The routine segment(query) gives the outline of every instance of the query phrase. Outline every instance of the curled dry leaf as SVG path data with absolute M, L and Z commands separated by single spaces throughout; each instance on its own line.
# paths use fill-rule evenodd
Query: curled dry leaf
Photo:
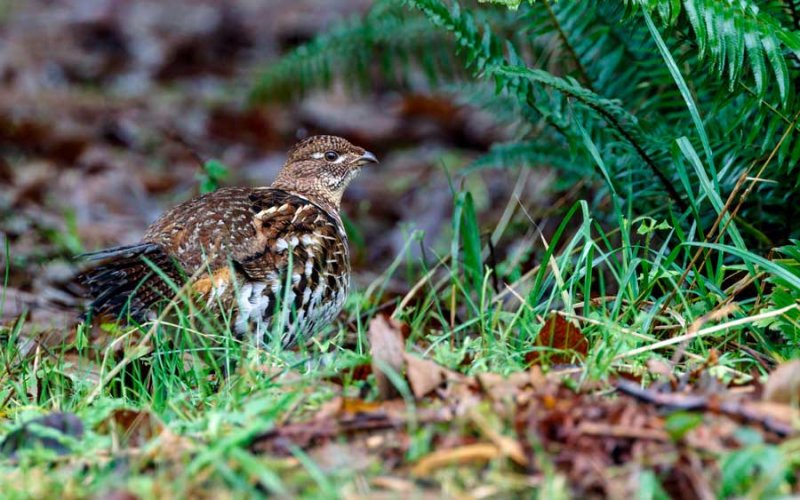
M 399 394 L 390 377 L 394 374 L 402 374 L 404 365 L 404 343 L 399 323 L 394 320 L 388 320 L 382 316 L 377 316 L 370 323 L 368 333 L 373 370 L 381 399 L 391 399 Z
M 489 372 L 476 375 L 475 379 L 480 389 L 492 399 L 499 401 L 517 396 L 524 388 L 529 387 L 536 389 L 543 387 L 547 383 L 547 379 L 538 366 L 534 366 L 528 371 L 511 373 L 507 376 Z
M 430 360 L 420 358 L 412 354 L 404 353 L 404 358 L 407 369 L 407 378 L 411 389 L 416 399 L 420 399 L 447 381 L 462 381 L 467 378 L 463 375 L 447 369 L 436 363 Z
M 763 397 L 765 401 L 776 403 L 783 403 L 788 404 L 800 402 L 800 359 L 796 359 L 779 365 L 769 376 L 764 388 Z
M 372 370 L 375 375 L 380 397 L 385 400 L 399 395 L 390 378 L 392 373 L 401 375 L 405 372 L 406 379 L 415 398 L 420 399 L 429 394 L 446 382 L 463 382 L 469 380 L 466 376 L 448 369 L 431 360 L 421 358 L 415 355 L 405 352 L 403 331 L 404 325 L 393 319 L 387 319 L 382 316 L 377 316 L 370 324 L 368 332 L 372 359 Z M 530 380 L 528 375 L 524 375 L 526 382 Z
M 588 342 L 579 328 L 557 313 L 553 313 L 545 322 L 535 341 L 536 348 L 526 355 L 526 362 L 533 364 L 563 364 L 572 362 L 575 358 L 574 354 L 579 354 L 582 358 L 588 354 Z
M 488 443 L 475 443 L 454 448 L 442 450 L 437 450 L 422 458 L 411 470 L 412 475 L 423 477 L 431 474 L 434 470 L 451 465 L 488 461 L 499 458 L 503 456 L 502 450 L 494 444 Z

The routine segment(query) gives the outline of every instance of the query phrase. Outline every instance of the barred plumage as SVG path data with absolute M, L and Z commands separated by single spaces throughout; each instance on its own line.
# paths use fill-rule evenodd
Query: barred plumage
M 253 332 L 259 345 L 265 344 L 264 336 L 278 323 L 281 345 L 289 346 L 331 322 L 340 311 L 349 290 L 350 272 L 348 241 L 338 212 L 343 191 L 364 164 L 377 162 L 374 155 L 338 137 L 316 136 L 303 141 L 290 150 L 287 162 L 274 183 L 268 188 L 224 188 L 181 204 L 164 214 L 147 229 L 141 244 L 107 250 L 88 255 L 106 262 L 82 276 L 93 298 L 91 309 L 97 313 L 119 315 L 130 313 L 137 321 L 152 316 L 156 303 L 174 296 L 174 289 L 153 267 L 158 267 L 168 279 L 180 284 L 188 277 L 194 277 L 191 287 L 208 307 L 236 308 L 236 332 Z

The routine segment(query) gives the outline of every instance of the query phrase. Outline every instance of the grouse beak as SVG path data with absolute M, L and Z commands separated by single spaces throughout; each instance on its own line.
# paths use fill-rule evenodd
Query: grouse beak
M 376 156 L 372 152 L 366 151 L 358 158 L 357 163 L 358 166 L 363 166 L 367 164 L 378 164 L 379 162 Z

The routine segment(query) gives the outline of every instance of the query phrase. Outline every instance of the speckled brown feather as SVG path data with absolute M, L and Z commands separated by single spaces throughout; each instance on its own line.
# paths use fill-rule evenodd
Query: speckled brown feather
M 343 190 L 363 164 L 376 162 L 374 156 L 338 137 L 318 136 L 301 142 L 289 151 L 289 160 L 271 188 L 225 188 L 180 204 L 164 214 L 148 228 L 140 245 L 96 253 L 94 257 L 107 260 L 104 265 L 86 274 L 85 279 L 95 299 L 91 307 L 102 312 L 121 313 L 120 300 L 135 304 L 129 310 L 140 315 L 151 310 L 160 299 L 171 296 L 171 288 L 142 259 L 156 260 L 171 280 L 181 276 L 194 276 L 192 288 L 209 306 L 237 310 L 236 329 L 241 333 L 253 331 L 259 344 L 277 319 L 282 329 L 278 334 L 283 345 L 292 345 L 299 335 L 305 335 L 332 321 L 341 308 L 349 289 L 350 262 L 346 236 L 338 211 Z M 122 275 L 125 282 L 115 282 Z
M 307 306 L 317 307 L 335 300 L 338 292 L 349 288 L 349 256 L 346 236 L 338 215 L 328 213 L 302 196 L 271 188 L 225 188 L 180 205 L 165 214 L 148 229 L 143 240 L 160 246 L 177 259 L 186 274 L 200 276 L 192 287 L 212 306 L 227 308 L 238 306 L 240 311 L 249 310 L 248 304 L 237 303 L 243 293 L 251 295 L 246 298 L 253 306 L 258 300 L 267 301 L 263 314 L 270 317 L 276 306 L 284 297 L 280 292 L 287 279 L 290 262 L 292 267 L 291 313 L 298 315 Z M 247 283 L 264 283 L 263 298 L 252 297 L 253 287 Z M 317 302 L 313 304 L 313 293 L 320 285 L 324 286 Z M 242 318 L 239 327 L 243 330 L 246 326 Z M 312 290 L 311 294 L 305 294 L 306 289 Z M 294 340 L 287 337 L 287 344 Z

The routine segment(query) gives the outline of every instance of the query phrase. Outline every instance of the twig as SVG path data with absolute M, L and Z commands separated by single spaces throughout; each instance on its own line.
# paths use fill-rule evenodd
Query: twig
M 742 173 L 720 212 L 706 238 L 707 240 L 717 233 L 714 240 L 715 244 L 719 241 L 730 223 L 737 215 L 742 205 L 751 192 L 756 183 L 772 160 L 785 140 L 794 129 L 800 116 L 800 110 L 795 115 L 791 123 L 760 168 L 756 176 L 751 179 L 751 183 L 741 196 L 733 211 L 729 213 L 730 206 L 747 179 L 751 166 Z M 704 247 L 699 247 L 695 253 L 689 264 L 679 278 L 675 286 L 663 303 L 662 310 L 668 306 L 677 294 L 680 287 L 686 279 L 691 269 L 693 269 L 700 257 L 708 250 Z M 728 215 L 722 228 L 716 232 L 726 215 Z M 693 288 L 698 278 L 695 278 L 689 288 Z
M 758 171 L 756 175 L 752 177 L 750 184 L 740 197 L 738 202 L 730 217 L 726 222 L 720 233 L 724 232 L 728 225 L 738 213 L 747 197 L 749 196 L 757 182 L 773 159 L 776 155 L 781 146 L 795 128 L 800 117 L 800 110 L 794 116 L 791 124 L 782 135 L 779 141 L 773 149 Z
M 597 326 L 606 326 L 606 324 L 601 321 L 583 316 L 568 313 L 563 311 L 558 313 L 570 319 L 576 320 L 581 323 L 585 323 Z M 620 332 L 638 338 L 649 341 L 654 341 L 653 337 L 624 327 L 616 326 L 615 327 Z M 752 379 L 752 376 L 744 372 L 723 365 L 718 367 L 720 369 L 730 373 L 743 380 L 748 380 Z M 705 358 L 699 355 L 690 352 L 686 352 L 683 354 L 687 357 L 697 361 L 705 361 Z
M 655 429 L 639 428 L 622 425 L 612 425 L 588 421 L 584 421 L 576 428 L 576 433 L 580 434 L 598 436 L 609 436 L 617 438 L 622 438 L 642 440 L 650 440 L 666 442 L 670 440 L 669 434 L 663 430 Z
M 735 400 L 722 400 L 716 395 L 679 394 L 658 392 L 641 387 L 638 383 L 620 378 L 616 383 L 616 388 L 621 392 L 646 403 L 657 405 L 675 411 L 708 411 L 750 422 L 758 423 L 767 430 L 775 433 L 782 437 L 790 435 L 796 431 L 790 423 L 775 418 L 758 410 L 758 408 Z
M 783 308 L 766 312 L 756 315 L 738 319 L 725 323 L 705 328 L 696 332 L 686 334 L 661 341 L 648 346 L 641 347 L 618 355 L 615 359 L 622 359 L 676 344 L 686 341 L 705 336 L 731 328 L 749 324 L 762 320 L 782 315 L 792 310 L 800 309 L 799 304 L 792 304 Z
M 728 316 L 739 308 L 737 304 L 731 304 L 725 303 L 708 313 L 703 315 L 692 322 L 686 333 L 687 338 L 694 338 L 690 336 L 697 333 L 704 324 L 713 321 L 717 321 Z M 673 365 L 677 365 L 683 356 L 690 340 L 686 340 L 677 347 L 671 361 Z

